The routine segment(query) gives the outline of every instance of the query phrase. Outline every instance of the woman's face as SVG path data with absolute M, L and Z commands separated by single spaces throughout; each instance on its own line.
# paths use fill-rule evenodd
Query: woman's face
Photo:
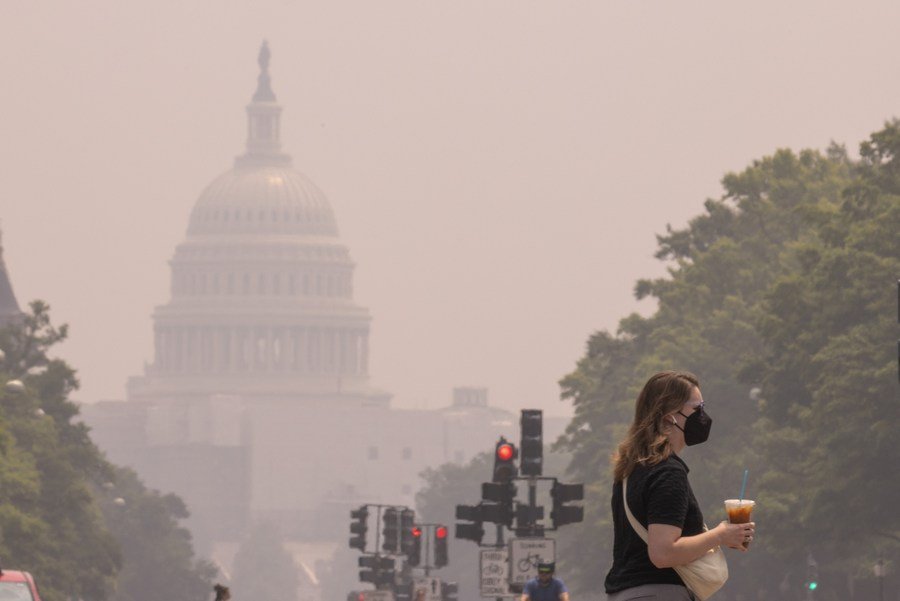
M 665 417 L 665 421 L 668 425 L 668 429 L 667 433 L 670 443 L 677 450 L 681 450 L 685 445 L 683 430 L 687 417 L 697 410 L 704 401 L 699 387 L 694 387 L 690 397 L 686 403 L 677 411 L 670 414 Z

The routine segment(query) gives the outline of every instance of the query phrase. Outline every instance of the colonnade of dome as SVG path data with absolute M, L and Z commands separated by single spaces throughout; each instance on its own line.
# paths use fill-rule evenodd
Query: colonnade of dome
M 249 325 L 243 326 L 187 326 L 158 326 L 155 333 L 156 353 L 152 374 L 218 374 L 231 373 L 262 374 L 291 373 L 295 374 L 356 376 L 365 375 L 368 370 L 368 331 L 364 328 L 349 328 L 338 325 L 315 327 L 277 325 L 269 327 Z

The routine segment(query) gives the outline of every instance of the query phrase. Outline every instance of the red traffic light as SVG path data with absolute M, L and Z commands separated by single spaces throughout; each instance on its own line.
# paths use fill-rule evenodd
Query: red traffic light
M 513 446 L 509 444 L 500 444 L 496 450 L 497 458 L 503 461 L 510 461 L 514 458 L 515 452 Z
M 422 533 L 422 530 L 418 527 L 414 527 L 411 529 L 411 533 L 413 537 L 417 538 L 421 537 Z
M 448 529 L 444 526 L 438 526 L 435 530 L 435 537 L 438 539 L 445 539 L 448 534 Z

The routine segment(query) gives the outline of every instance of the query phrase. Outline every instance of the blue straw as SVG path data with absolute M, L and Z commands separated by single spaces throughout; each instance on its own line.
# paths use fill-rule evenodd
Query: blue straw
M 749 469 L 745 468 L 743 475 L 743 479 L 740 494 L 739 501 L 741 501 L 742 502 L 746 487 Z

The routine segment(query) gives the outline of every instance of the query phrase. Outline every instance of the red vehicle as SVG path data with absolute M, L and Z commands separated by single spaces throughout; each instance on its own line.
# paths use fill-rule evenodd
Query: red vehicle
M 41 601 L 35 581 L 30 573 L 22 571 L 0 569 L 0 601 Z

